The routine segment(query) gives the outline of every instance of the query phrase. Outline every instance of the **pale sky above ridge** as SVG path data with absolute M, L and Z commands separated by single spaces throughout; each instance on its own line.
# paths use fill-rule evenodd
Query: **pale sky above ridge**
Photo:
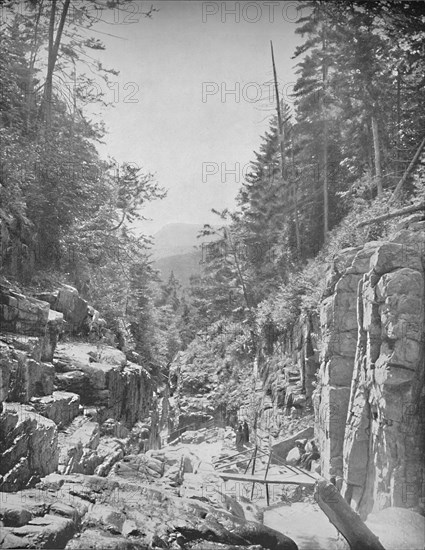
M 295 78 L 295 60 L 291 59 L 295 47 L 303 41 L 295 32 L 295 22 L 300 16 L 296 10 L 297 2 L 254 2 L 144 1 L 134 0 L 119 10 L 98 13 L 99 22 L 95 25 L 93 35 L 101 39 L 107 48 L 104 52 L 94 52 L 104 64 L 120 71 L 111 88 L 102 89 L 106 100 L 114 101 L 115 108 L 100 112 L 109 131 L 101 150 L 102 156 L 113 155 L 119 162 L 130 161 L 155 174 L 160 185 L 168 189 L 168 197 L 147 207 L 144 214 L 154 220 L 143 224 L 143 232 L 154 233 L 167 223 L 217 223 L 211 209 L 232 208 L 247 165 L 253 158 L 275 107 L 271 84 L 272 78 L 270 40 L 273 41 L 280 91 L 291 102 L 290 94 Z M 158 10 L 149 20 L 140 15 L 152 5 Z

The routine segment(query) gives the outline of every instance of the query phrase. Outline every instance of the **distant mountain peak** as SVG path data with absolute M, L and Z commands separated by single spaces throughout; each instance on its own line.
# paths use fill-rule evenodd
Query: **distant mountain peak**
M 203 228 L 205 224 L 179 223 L 169 223 L 162 227 L 158 232 L 154 234 L 154 240 L 152 248 L 152 257 L 155 267 L 160 270 L 162 279 L 167 281 L 172 271 L 177 279 L 184 284 L 188 284 L 191 275 L 195 275 L 200 273 L 200 262 L 202 258 L 202 252 L 195 247 L 201 247 L 203 243 L 211 242 L 215 240 L 214 235 L 198 238 L 199 233 Z M 213 229 L 217 229 L 217 226 L 209 226 Z

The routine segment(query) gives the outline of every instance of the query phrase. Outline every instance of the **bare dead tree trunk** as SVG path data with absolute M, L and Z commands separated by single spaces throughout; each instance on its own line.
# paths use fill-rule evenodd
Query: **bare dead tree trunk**
M 270 41 L 273 72 L 274 78 L 274 84 L 276 96 L 276 108 L 278 120 L 278 129 L 280 145 L 281 163 L 281 169 L 282 185 L 285 177 L 285 172 L 284 147 L 285 141 L 284 128 L 281 111 L 279 91 L 278 89 L 277 74 L 275 64 L 274 53 L 272 41 Z M 296 234 L 297 250 L 298 254 L 300 254 L 299 223 L 298 216 L 297 190 L 295 178 L 293 182 L 294 204 L 294 214 Z
M 280 144 L 281 162 L 281 171 L 282 181 L 284 178 L 284 143 L 283 126 L 281 113 L 279 92 L 278 88 L 276 67 L 275 66 L 274 54 L 272 41 L 270 41 L 272 62 L 274 79 L 274 84 L 276 96 L 276 108 L 278 120 L 278 131 Z
M 297 251 L 300 256 L 301 249 L 301 242 L 299 225 L 298 212 L 298 203 L 297 190 L 298 192 L 295 170 L 294 153 L 293 140 L 291 140 L 291 160 L 292 174 L 294 189 L 294 197 L 295 219 L 295 225 L 296 241 Z
M 372 129 L 374 150 L 375 175 L 377 184 L 377 192 L 378 196 L 381 196 L 383 192 L 382 179 L 381 165 L 380 144 L 378 126 L 378 122 L 376 116 L 373 114 L 371 118 Z
M 47 127 L 51 126 L 53 86 L 53 75 L 58 55 L 59 47 L 61 40 L 64 26 L 70 3 L 70 0 L 65 0 L 62 11 L 56 37 L 54 39 L 54 31 L 56 12 L 57 0 L 52 0 L 49 27 L 49 43 L 48 64 L 41 113 Z
M 397 149 L 396 158 L 396 175 L 398 178 L 400 171 L 400 161 L 401 133 L 401 81 L 400 66 L 397 72 L 397 130 L 396 145 Z
M 39 25 L 43 8 L 43 0 L 41 0 L 39 4 L 38 10 L 35 23 L 33 39 L 32 41 L 30 54 L 29 65 L 29 76 L 27 93 L 26 104 L 27 102 L 26 123 L 27 130 L 31 129 L 30 128 L 31 118 L 32 113 L 35 108 L 35 103 L 34 76 L 35 62 L 37 57 L 38 45 L 38 35 Z
M 224 232 L 225 239 L 229 241 L 231 249 L 233 252 L 233 256 L 238 275 L 242 288 L 244 298 L 246 306 L 250 311 L 251 307 L 251 303 L 248 291 L 245 282 L 237 255 L 237 250 L 233 244 L 231 236 L 229 231 L 225 229 Z
M 323 55 L 322 78 L 323 84 L 322 103 L 323 133 L 323 193 L 324 215 L 323 225 L 324 239 L 324 243 L 326 243 L 328 238 L 329 224 L 329 211 L 328 188 L 328 125 L 325 98 L 326 100 L 328 74 L 327 57 L 326 59 L 327 51 L 326 22 L 325 24 L 324 22 L 322 32 L 322 51 Z

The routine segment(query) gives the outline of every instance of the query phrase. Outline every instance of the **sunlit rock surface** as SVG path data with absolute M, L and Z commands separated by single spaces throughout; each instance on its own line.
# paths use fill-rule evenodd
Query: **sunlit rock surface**
M 402 507 L 423 506 L 424 394 L 424 240 L 425 222 L 416 222 L 413 228 L 400 231 L 389 242 L 369 243 L 356 254 L 349 268 L 342 273 L 332 294 L 322 302 L 321 315 L 322 331 L 324 338 L 318 388 L 315 395 L 317 430 L 322 456 L 322 472 L 328 479 L 334 478 L 349 502 L 364 518 L 371 511 L 378 511 L 391 506 Z

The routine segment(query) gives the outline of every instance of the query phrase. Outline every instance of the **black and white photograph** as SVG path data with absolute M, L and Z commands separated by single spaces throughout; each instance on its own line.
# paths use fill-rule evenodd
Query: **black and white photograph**
M 0 0 L 0 549 L 143 550 L 425 550 L 425 0 Z

